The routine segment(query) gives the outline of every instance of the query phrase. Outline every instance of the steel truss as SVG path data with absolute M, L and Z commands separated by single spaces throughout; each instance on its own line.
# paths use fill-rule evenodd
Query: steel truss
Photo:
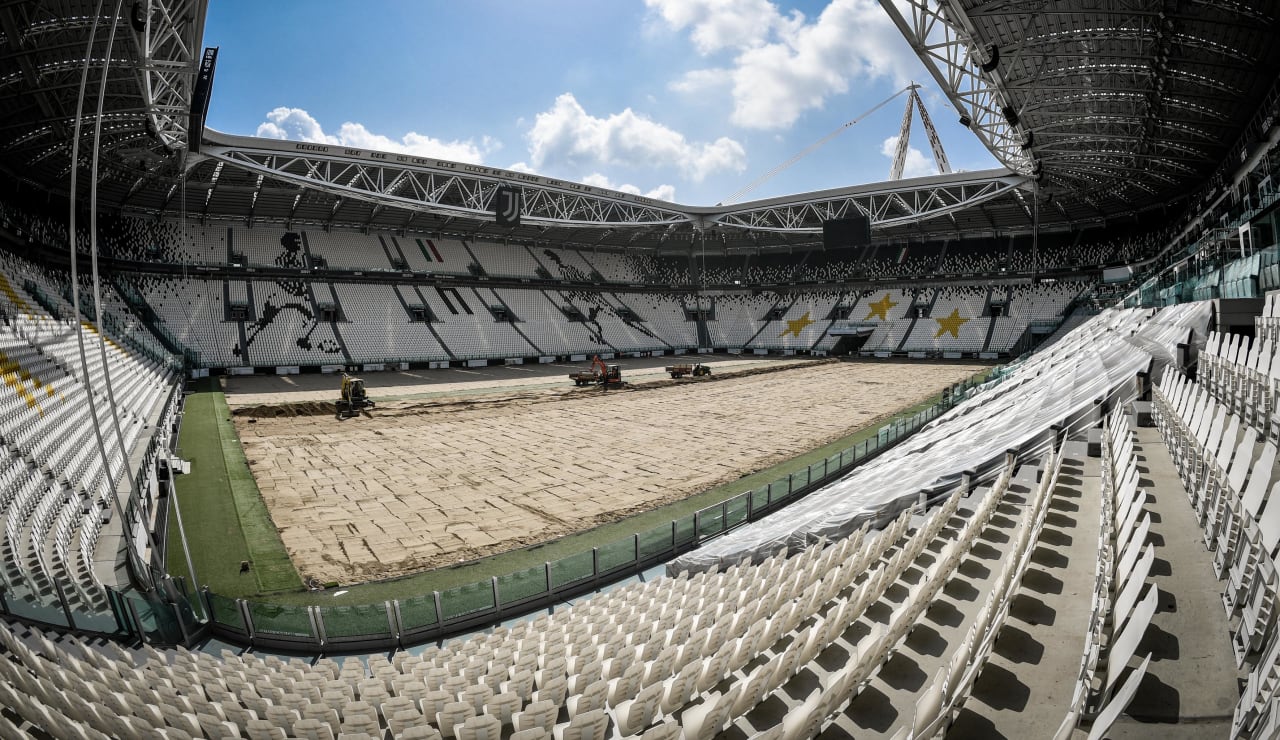
M 356 199 L 380 206 L 473 219 L 492 219 L 494 198 L 500 185 L 516 185 L 523 192 L 521 222 L 556 227 L 667 226 L 689 222 L 690 217 L 672 204 L 609 190 L 505 170 L 420 157 L 331 146 L 218 135 L 212 136 L 203 153 L 223 163 L 260 174 L 259 187 L 267 179 L 329 194 L 340 199 Z
M 886 228 L 923 222 L 970 208 L 1030 187 L 1030 177 L 1003 170 L 904 181 L 895 181 L 831 192 L 795 196 L 784 201 L 761 204 L 744 204 L 743 208 L 713 215 L 709 220 L 718 225 L 770 232 L 815 233 L 822 231 L 822 221 L 860 215 L 868 217 L 874 227 Z
M 989 61 L 963 11 L 954 0 L 880 0 L 880 4 L 898 27 L 962 118 L 970 120 L 968 126 L 1002 164 L 1023 175 L 1032 175 L 1034 164 L 1023 145 L 1029 141 L 1026 133 L 1018 126 L 1010 123 L 1005 111 L 1016 111 L 1002 88 L 998 70 L 982 72 L 982 63 Z M 902 6 L 906 6 L 909 17 L 903 15 Z
M 208 0 L 142 0 L 127 11 L 133 16 L 129 19 L 138 51 L 136 69 L 147 125 L 168 151 L 184 149 L 187 145 L 189 114 L 201 50 L 202 29 Z
M 654 227 L 706 229 L 722 226 L 768 232 L 819 233 L 824 220 L 859 214 L 869 216 L 874 227 L 889 227 L 931 219 L 985 203 L 1020 188 L 1029 187 L 1029 178 L 1004 170 L 956 174 L 861 186 L 756 202 L 706 208 L 676 205 L 625 193 L 523 173 L 407 155 L 353 149 L 336 145 L 301 143 L 232 136 L 210 132 L 202 152 L 223 167 L 239 168 L 253 174 L 255 204 L 264 186 L 289 186 L 334 196 L 333 211 L 346 199 L 360 200 L 375 206 L 471 219 L 492 220 L 494 194 L 501 185 L 517 186 L 523 194 L 522 224 L 589 228 Z M 212 199 L 218 186 L 216 173 L 205 200 Z

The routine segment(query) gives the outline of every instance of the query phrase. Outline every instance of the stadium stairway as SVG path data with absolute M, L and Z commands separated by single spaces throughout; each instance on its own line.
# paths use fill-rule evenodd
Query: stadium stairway
M 312 302 L 318 318 L 320 313 L 314 293 L 315 285 L 320 285 L 323 292 L 322 297 L 332 302 L 335 309 L 335 320 L 328 322 L 346 363 L 351 364 L 355 361 L 348 349 L 337 321 L 346 315 L 332 282 L 325 283 L 313 283 L 311 287 Z
M 993 317 L 990 321 L 982 347 L 981 352 L 985 353 L 990 351 L 991 344 L 996 330 L 997 322 Z M 990 298 L 990 293 L 988 293 L 988 305 Z
M 1026 575 L 1011 605 L 1007 622 L 986 669 L 975 683 L 972 695 L 950 730 L 949 737 L 1032 737 L 1044 734 L 1047 723 L 1034 707 L 1065 713 L 1074 686 L 1071 674 L 1062 667 L 1078 664 L 1091 614 L 1090 603 L 1081 596 L 1092 591 L 1097 558 L 1098 518 L 1101 487 L 1098 459 L 1087 457 L 1085 443 L 1073 440 L 1064 446 L 1061 471 L 1049 503 L 1045 524 Z

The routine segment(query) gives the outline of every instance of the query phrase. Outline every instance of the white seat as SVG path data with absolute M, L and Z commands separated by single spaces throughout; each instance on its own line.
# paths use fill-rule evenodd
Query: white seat
M 453 728 L 453 735 L 460 740 L 501 740 L 503 724 L 495 717 L 481 714 L 469 718 L 464 722 L 457 725 Z
M 524 710 L 513 715 L 513 726 L 517 732 L 538 728 L 549 734 L 554 727 L 559 709 L 559 705 L 547 700 L 533 702 L 526 706 Z
M 642 740 L 677 740 L 681 734 L 681 729 L 680 725 L 674 722 L 666 722 L 655 725 L 647 730 L 640 736 Z
M 941 720 L 944 702 L 944 687 L 948 666 L 941 666 L 930 681 L 920 691 L 915 703 L 915 712 L 913 722 L 913 737 L 931 737 L 936 733 Z
M 454 727 L 462 724 L 468 719 L 476 715 L 473 705 L 469 702 L 456 701 L 447 703 L 436 715 L 436 725 L 444 738 L 454 737 Z
M 640 691 L 635 698 L 626 700 L 618 704 L 614 709 L 615 716 L 618 722 L 618 730 L 624 737 L 637 734 L 653 722 L 656 716 L 663 689 L 663 685 L 659 683 L 654 683 Z
M 312 718 L 307 718 L 296 721 L 292 728 L 292 736 L 301 740 L 334 740 L 335 736 L 328 724 L 320 720 Z
M 822 700 L 821 691 L 816 689 L 798 706 L 787 713 L 782 722 L 783 731 L 781 737 L 785 740 L 806 740 L 817 736 L 822 724 L 825 719 L 818 710 Z
M 522 708 L 523 703 L 519 695 L 513 692 L 504 692 L 492 696 L 485 702 L 484 713 L 494 716 L 505 725 L 512 725 L 512 716 Z
M 1138 668 L 1133 671 L 1121 686 L 1112 696 L 1110 701 L 1104 706 L 1095 719 L 1088 736 L 1088 740 L 1102 740 L 1128 705 L 1137 691 L 1142 679 L 1145 675 L 1152 657 L 1148 654 Z
M 605 707 L 609 684 L 604 680 L 598 680 L 585 688 L 582 694 L 568 697 L 565 703 L 568 715 L 571 719 L 579 714 Z
M 288 737 L 284 729 L 265 719 L 254 719 L 249 722 L 246 727 L 249 740 L 284 740 Z
M 596 709 L 578 715 L 569 721 L 565 726 L 555 728 L 554 735 L 557 740 L 604 740 L 608 737 L 609 723 L 609 716 L 603 709 Z

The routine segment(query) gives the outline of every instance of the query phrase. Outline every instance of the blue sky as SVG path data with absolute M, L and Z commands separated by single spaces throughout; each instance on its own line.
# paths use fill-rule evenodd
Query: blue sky
M 481 163 L 637 192 L 689 205 L 711 205 L 724 199 L 914 80 L 918 83 L 954 170 L 995 167 L 995 161 L 971 133 L 958 125 L 954 111 L 876 1 L 792 2 L 761 0 L 387 0 L 360 3 L 332 0 L 211 0 L 203 43 L 221 48 L 208 125 L 223 132 L 338 143 Z M 902 96 L 741 199 L 753 199 L 885 180 L 906 97 Z M 936 171 L 917 117 L 906 168 L 907 176 Z

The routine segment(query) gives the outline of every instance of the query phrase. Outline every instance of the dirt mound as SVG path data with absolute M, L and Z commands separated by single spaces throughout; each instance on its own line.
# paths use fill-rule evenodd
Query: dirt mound
M 234 408 L 231 412 L 233 416 L 256 418 L 276 418 L 310 416 L 336 416 L 336 404 L 332 402 L 324 402 L 310 401 L 304 402 L 273 404 L 263 404 Z

